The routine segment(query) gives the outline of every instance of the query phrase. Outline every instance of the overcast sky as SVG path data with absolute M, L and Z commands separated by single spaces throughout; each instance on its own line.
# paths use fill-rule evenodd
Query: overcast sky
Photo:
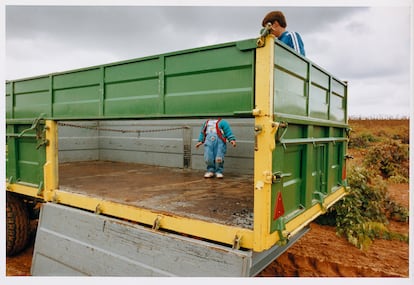
M 410 114 L 412 48 L 411 37 L 412 10 L 410 1 L 396 1 L 404 5 L 392 6 L 344 7 L 259 7 L 177 6 L 173 7 L 159 6 L 130 6 L 126 7 L 104 6 L 5 6 L 6 40 L 5 77 L 9 80 L 101 64 L 207 45 L 258 37 L 263 16 L 271 10 L 282 10 L 287 18 L 288 30 L 299 32 L 302 36 L 308 58 L 315 63 L 341 79 L 349 82 L 349 114 L 367 116 L 397 116 Z M 394 5 L 392 0 L 389 5 Z

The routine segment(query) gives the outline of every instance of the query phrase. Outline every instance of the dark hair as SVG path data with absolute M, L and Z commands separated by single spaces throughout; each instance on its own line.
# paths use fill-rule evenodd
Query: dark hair
M 286 28 L 287 25 L 286 20 L 284 14 L 280 11 L 271 11 L 273 12 L 269 12 L 264 18 L 262 22 L 262 26 L 265 27 L 269 21 L 272 25 L 276 20 L 278 22 L 281 27 Z

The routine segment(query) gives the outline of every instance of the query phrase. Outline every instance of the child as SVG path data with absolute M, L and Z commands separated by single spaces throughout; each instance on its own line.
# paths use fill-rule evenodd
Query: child
M 197 148 L 204 143 L 205 145 L 204 155 L 204 159 L 207 165 L 207 171 L 204 176 L 206 178 L 210 178 L 214 177 L 214 175 L 218 178 L 223 178 L 223 172 L 224 158 L 226 151 L 226 142 L 229 141 L 236 148 L 236 139 L 232 132 L 232 131 L 228 122 L 224 120 L 220 119 L 215 120 L 209 119 L 202 125 L 199 137 L 198 142 L 195 146 Z

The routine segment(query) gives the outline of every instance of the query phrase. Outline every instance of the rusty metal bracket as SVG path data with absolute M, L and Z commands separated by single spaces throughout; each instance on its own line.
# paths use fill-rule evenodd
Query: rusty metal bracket
M 261 29 L 260 34 L 260 38 L 257 39 L 256 43 L 257 47 L 264 47 L 265 45 L 265 37 L 269 35 L 272 28 L 272 25 L 269 21 L 265 27 Z
M 152 229 L 155 230 L 159 230 L 160 226 L 160 223 L 162 218 L 161 216 L 157 216 L 153 223 Z
M 44 183 L 42 180 L 39 184 L 37 194 L 36 192 L 37 196 L 41 196 L 43 193 L 44 187 Z
M 101 204 L 97 204 L 96 209 L 95 207 L 95 212 L 94 213 L 98 215 L 100 215 L 102 213 L 102 209 Z
M 52 203 L 57 203 L 55 204 L 59 203 L 59 200 L 58 195 L 55 191 L 54 194 L 52 198 Z
M 281 142 L 286 133 L 288 129 L 288 123 L 286 122 L 280 122 L 279 124 L 279 128 L 283 129 L 282 133 L 278 136 L 277 136 L 276 140 L 277 142 Z M 285 144 L 284 143 L 284 148 L 286 148 Z
M 256 151 L 258 150 L 258 146 L 257 137 L 262 132 L 263 128 L 261 125 L 256 125 L 254 128 L 255 139 L 254 144 L 254 150 Z
M 232 248 L 238 250 L 240 249 L 240 247 L 242 236 L 236 235 L 234 239 Z
M 40 116 L 34 119 L 32 124 L 30 128 L 26 129 L 19 133 L 17 137 L 19 138 L 23 136 L 25 133 L 36 129 L 36 135 L 39 136 L 39 132 L 41 132 L 41 130 L 39 130 L 40 122 L 44 117 L 46 115 L 42 113 Z

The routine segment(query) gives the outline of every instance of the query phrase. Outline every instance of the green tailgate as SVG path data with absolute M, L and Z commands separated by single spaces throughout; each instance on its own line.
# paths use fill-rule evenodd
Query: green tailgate
M 22 183 L 29 186 L 35 187 L 42 191 L 44 184 L 44 174 L 43 169 L 46 159 L 46 155 L 45 146 L 47 143 L 44 136 L 44 123 L 36 120 L 34 123 L 20 122 L 7 122 L 6 135 L 6 176 L 9 183 Z
M 345 184 L 343 180 L 342 173 L 345 167 L 345 159 L 347 136 L 346 84 L 340 81 L 306 59 L 288 49 L 284 45 L 276 43 L 275 48 L 274 85 L 274 120 L 282 123 L 276 135 L 276 148 L 273 154 L 273 173 L 276 181 L 272 184 L 271 211 L 271 232 L 284 229 L 284 224 L 305 211 L 316 203 L 322 204 L 325 198 Z
M 54 119 L 92 119 L 200 116 L 236 116 L 252 113 L 254 98 L 254 67 L 256 40 L 252 39 L 154 56 L 37 77 L 6 82 L 6 118 L 20 119 L 36 118 L 43 113 L 45 118 Z

